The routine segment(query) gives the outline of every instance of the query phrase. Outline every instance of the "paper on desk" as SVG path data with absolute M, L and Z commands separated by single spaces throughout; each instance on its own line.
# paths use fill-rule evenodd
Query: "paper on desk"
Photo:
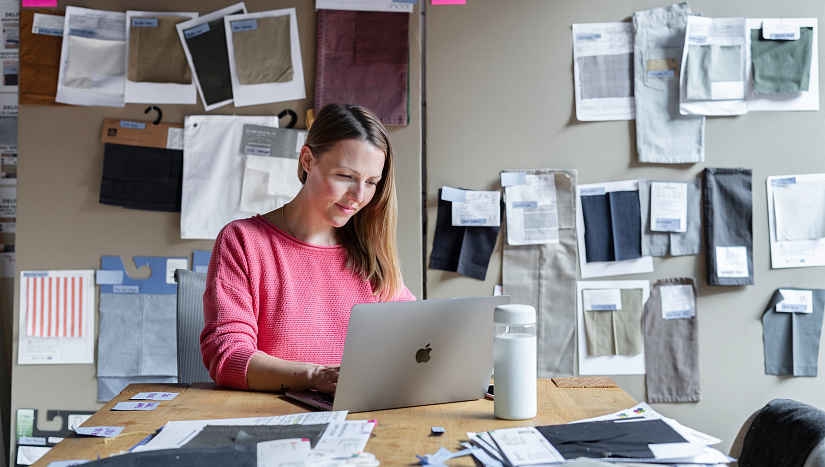
M 564 462 L 564 458 L 540 432 L 533 427 L 519 427 L 492 431 L 490 434 L 497 447 L 512 465 L 529 465 Z
M 129 399 L 131 400 L 170 400 L 175 398 L 179 393 L 169 392 L 145 392 L 143 393 L 139 393 L 134 396 Z
M 262 442 L 257 443 L 257 467 L 286 467 L 298 465 L 304 465 L 309 459 L 311 448 L 309 440 L 305 439 L 285 439 Z
M 614 23 L 572 24 L 573 40 L 574 72 L 576 110 L 577 120 L 582 121 L 631 120 L 635 118 L 635 101 L 633 91 L 633 50 L 634 40 L 632 22 L 618 22 Z
M 79 435 L 87 436 L 104 437 L 114 437 L 118 435 L 123 431 L 125 427 L 107 426 L 95 426 L 91 427 L 79 427 L 75 428 L 75 432 Z
M 301 425 L 324 424 L 346 420 L 347 411 L 334 411 L 332 412 L 311 412 L 278 416 L 206 420 L 195 420 L 173 421 L 168 422 L 157 436 L 147 443 L 136 448 L 135 451 L 145 451 L 180 448 L 195 436 L 207 425 Z
M 555 182 L 555 173 L 546 174 L 525 174 L 523 184 L 505 186 L 505 193 L 507 228 L 507 240 L 510 245 L 559 243 L 557 206 Z
M 17 456 L 16 463 L 19 465 L 31 465 L 38 461 L 43 456 L 48 453 L 51 447 L 27 446 L 17 446 Z
M 371 433 L 375 425 L 375 421 L 353 420 L 348 421 L 343 420 L 331 422 L 315 446 L 314 451 L 325 454 L 330 455 L 334 458 L 348 458 L 356 456 L 363 452 L 369 439 Z
M 486 191 L 464 190 L 443 186 L 441 199 L 451 202 L 452 226 L 495 227 L 500 226 L 500 191 Z
M 157 408 L 159 404 L 158 402 L 119 402 L 110 410 L 123 411 L 149 411 L 153 410 Z
M 92 461 L 89 460 L 79 459 L 77 460 L 70 460 L 54 461 L 50 463 L 47 467 L 69 467 L 84 464 Z
M 503 456 L 496 446 L 489 433 L 490 432 L 482 432 L 478 433 L 468 432 L 467 435 L 469 440 L 476 446 L 480 448 L 488 455 L 502 463 L 505 461 Z

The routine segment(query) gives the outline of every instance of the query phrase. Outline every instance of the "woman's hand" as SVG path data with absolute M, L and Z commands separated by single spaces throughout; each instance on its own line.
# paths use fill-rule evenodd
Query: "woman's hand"
M 340 366 L 336 365 L 317 365 L 310 374 L 310 382 L 312 387 L 320 392 L 329 393 L 334 393 L 336 390 Z

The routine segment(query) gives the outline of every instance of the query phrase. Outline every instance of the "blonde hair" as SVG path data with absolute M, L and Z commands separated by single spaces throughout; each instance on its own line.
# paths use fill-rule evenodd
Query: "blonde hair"
M 369 143 L 386 154 L 381 179 L 369 204 L 357 212 L 350 221 L 338 229 L 339 240 L 345 249 L 347 257 L 347 267 L 359 274 L 363 279 L 369 281 L 374 295 L 378 296 L 380 301 L 389 301 L 395 298 L 403 287 L 401 268 L 397 250 L 397 202 L 392 148 L 387 131 L 375 114 L 361 106 L 349 104 L 328 104 L 319 111 L 308 132 L 305 144 L 310 148 L 314 157 L 320 157 L 342 140 L 357 140 Z M 299 163 L 298 174 L 301 183 L 305 183 L 307 174 Z

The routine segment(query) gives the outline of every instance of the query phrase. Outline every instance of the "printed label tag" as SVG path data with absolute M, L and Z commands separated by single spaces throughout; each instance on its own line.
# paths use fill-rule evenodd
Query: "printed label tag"
M 606 191 L 604 187 L 593 187 L 589 188 L 581 188 L 580 192 L 582 197 L 583 196 L 592 196 L 605 195 Z
M 695 311 L 693 289 L 690 285 L 666 285 L 659 288 L 662 310 L 662 318 L 667 320 L 672 319 L 682 319 L 693 318 Z
M 116 404 L 112 409 L 118 411 L 147 411 L 154 410 L 159 404 L 159 402 L 149 401 L 147 402 L 121 402 Z
M 123 431 L 125 427 L 107 426 L 98 426 L 94 427 L 79 427 L 74 430 L 79 435 L 87 436 L 106 437 L 115 437 Z
M 157 401 L 166 400 L 170 400 L 175 398 L 179 393 L 167 392 L 146 392 L 142 393 L 139 393 L 129 399 L 132 400 L 159 400 Z
M 190 39 L 206 33 L 210 31 L 210 27 L 209 27 L 208 23 L 205 23 L 190 29 L 184 31 L 184 36 L 186 39 Z
M 158 27 L 158 18 L 134 17 L 133 16 L 131 26 L 134 27 Z
M 257 30 L 257 20 L 253 18 L 253 19 L 244 20 L 231 22 L 232 32 L 241 32 L 248 31 Z
M 583 290 L 583 305 L 585 310 L 590 311 L 613 311 L 622 309 L 621 296 L 621 289 L 591 289 L 589 290 Z
M 121 120 L 120 123 L 120 127 L 123 128 L 143 130 L 147 129 L 146 128 L 146 123 L 144 122 L 138 122 Z
M 779 312 L 804 313 L 812 313 L 812 301 L 813 299 L 811 290 L 801 290 L 779 289 L 779 291 L 783 298 L 776 306 L 776 311 Z

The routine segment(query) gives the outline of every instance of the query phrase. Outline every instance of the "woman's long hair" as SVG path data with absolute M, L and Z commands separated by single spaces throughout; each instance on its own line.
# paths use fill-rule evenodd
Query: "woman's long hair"
M 314 157 L 320 157 L 339 142 L 345 140 L 355 140 L 367 142 L 383 152 L 385 156 L 383 171 L 372 200 L 354 215 L 337 233 L 347 255 L 347 266 L 371 284 L 373 292 L 382 301 L 390 301 L 400 292 L 403 282 L 397 250 L 397 202 L 392 148 L 387 131 L 376 115 L 364 107 L 348 104 L 330 104 L 323 107 L 317 115 L 308 132 L 305 144 L 310 148 Z M 307 174 L 299 163 L 298 174 L 301 183 L 305 183 Z

